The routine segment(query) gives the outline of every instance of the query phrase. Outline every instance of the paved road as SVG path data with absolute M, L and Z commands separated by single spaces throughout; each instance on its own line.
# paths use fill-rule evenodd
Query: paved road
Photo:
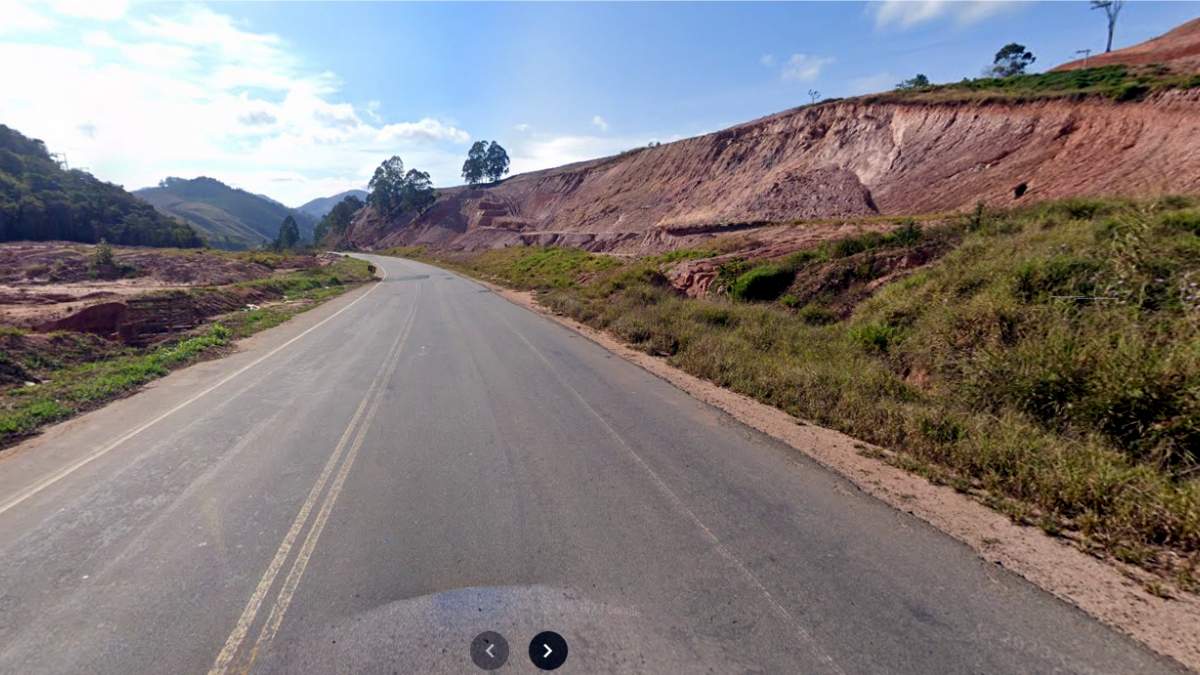
M 982 563 L 965 547 L 868 497 L 820 467 L 557 325 L 516 307 L 469 280 L 414 262 L 374 258 L 388 277 L 254 338 L 232 357 L 179 371 L 140 394 L 59 427 L 0 458 L 0 672 L 180 673 L 199 672 L 474 672 L 467 645 L 483 629 L 506 635 L 511 654 L 503 672 L 534 672 L 526 654 L 531 636 L 547 628 L 563 633 L 571 649 L 563 672 L 1160 672 L 1176 668 L 995 566 Z

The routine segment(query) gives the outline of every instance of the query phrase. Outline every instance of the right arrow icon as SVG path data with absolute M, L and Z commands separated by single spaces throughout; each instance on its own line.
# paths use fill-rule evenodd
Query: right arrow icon
M 529 656 L 534 665 L 541 670 L 554 670 L 560 667 L 565 663 L 568 653 L 568 647 L 564 638 L 556 632 L 550 631 L 545 631 L 536 635 L 529 645 Z

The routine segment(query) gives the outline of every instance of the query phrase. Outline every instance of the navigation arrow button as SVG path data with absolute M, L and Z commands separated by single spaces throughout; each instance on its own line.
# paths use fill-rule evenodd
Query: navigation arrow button
M 496 670 L 506 663 L 509 653 L 509 648 L 507 642 L 503 636 L 493 631 L 485 631 L 474 638 L 470 647 L 470 656 L 477 667 L 484 670 Z
M 534 665 L 541 670 L 554 670 L 562 666 L 567 659 L 568 647 L 564 638 L 556 632 L 550 631 L 544 631 L 533 638 L 529 647 L 529 656 Z

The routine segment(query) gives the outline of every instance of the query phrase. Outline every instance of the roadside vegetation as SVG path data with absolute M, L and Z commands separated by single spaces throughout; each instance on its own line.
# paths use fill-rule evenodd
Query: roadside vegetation
M 202 244 L 201 238 L 190 226 L 164 215 L 118 186 L 98 180 L 89 173 L 78 169 L 70 169 L 39 140 L 29 138 L 0 123 L 0 241 L 39 241 L 60 240 L 94 243 L 104 240 L 114 244 L 145 246 L 198 247 Z
M 631 261 L 566 249 L 506 249 L 468 256 L 435 256 L 418 249 L 393 250 L 398 254 L 425 258 L 508 286 L 536 291 L 543 305 L 621 338 L 697 376 L 887 449 L 883 458 L 977 497 L 1019 521 L 1074 540 L 1087 550 L 1144 567 L 1195 591 L 1200 559 L 1200 201 L 1176 197 L 1147 201 L 1075 199 L 996 214 L 981 209 L 934 229 L 901 220 L 892 232 L 846 238 L 769 261 L 726 260 L 705 299 L 686 298 L 667 283 L 670 267 L 712 251 L 683 251 Z
M 225 353 L 234 340 L 277 325 L 372 278 L 373 268 L 363 260 L 344 258 L 328 266 L 299 269 L 266 278 L 172 292 L 189 294 L 196 304 L 211 303 L 249 295 L 271 299 L 261 306 L 251 305 L 213 317 L 211 321 L 192 330 L 145 346 L 130 346 L 92 334 L 69 331 L 38 333 L 0 325 L 0 447 L 8 446 L 52 423 L 58 422 L 126 395 L 177 368 Z M 219 254 L 248 259 L 274 268 L 286 265 L 289 257 L 269 252 L 223 253 Z
M 1112 65 L 1103 67 L 1031 74 L 1015 74 L 1004 77 L 983 77 L 951 83 L 933 84 L 920 74 L 900 84 L 896 90 L 864 97 L 870 102 L 884 102 L 905 101 L 937 103 L 983 101 L 1019 102 L 1062 98 L 1077 99 L 1092 96 L 1102 97 L 1119 102 L 1137 101 L 1157 92 L 1175 89 L 1190 89 L 1200 87 L 1200 75 L 1173 73 L 1163 66 L 1131 67 L 1120 65 Z

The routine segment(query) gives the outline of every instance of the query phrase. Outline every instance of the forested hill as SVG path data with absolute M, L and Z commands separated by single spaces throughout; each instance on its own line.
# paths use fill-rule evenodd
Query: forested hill
M 29 138 L 0 123 L 0 241 L 27 240 L 63 240 L 93 243 L 103 239 L 113 244 L 132 245 L 193 247 L 202 245 L 201 239 L 191 227 L 163 214 L 118 186 L 101 181 L 84 171 L 63 169 L 50 155 L 42 141 Z
M 293 210 L 269 198 L 231 187 L 213 178 L 201 177 L 190 179 L 167 177 L 156 187 L 137 190 L 133 193 L 152 204 L 162 212 L 181 218 L 196 228 L 210 245 L 226 249 L 253 247 L 273 241 L 278 234 L 280 225 L 287 216 L 292 215 L 297 222 L 303 239 L 311 240 L 315 217 Z
M 353 196 L 362 201 L 366 200 L 368 194 L 365 190 L 355 189 L 351 189 L 329 197 L 317 198 L 310 201 L 296 208 L 296 210 L 306 213 L 318 219 L 322 218 L 331 212 L 335 206 L 349 196 Z

